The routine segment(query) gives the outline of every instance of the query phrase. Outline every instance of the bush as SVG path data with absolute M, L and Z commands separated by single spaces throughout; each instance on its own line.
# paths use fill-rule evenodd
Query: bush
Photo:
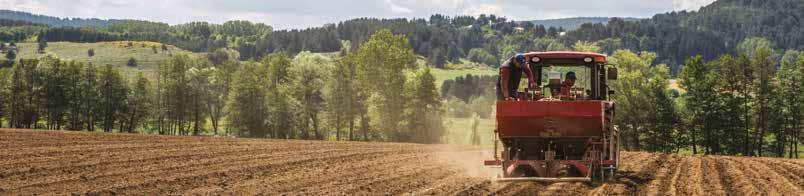
M 447 113 L 450 117 L 463 118 L 467 118 L 472 116 L 473 112 L 473 110 L 463 101 L 459 99 L 452 97 L 450 98 L 449 98 L 446 105 L 447 109 Z
M 136 59 L 135 59 L 132 57 L 128 60 L 127 65 L 127 66 L 134 67 L 138 66 L 137 65 L 137 63 Z
M 492 55 L 485 50 L 481 48 L 474 48 L 469 51 L 467 57 L 469 60 L 474 62 L 486 64 L 486 65 L 496 67 L 498 63 L 497 64 L 498 60 Z
M 491 116 L 492 112 L 492 109 L 495 103 L 493 102 L 496 101 L 488 98 L 490 97 L 484 96 L 479 96 L 477 97 L 473 97 L 473 98 L 470 102 L 469 106 L 472 112 L 478 114 L 480 118 L 487 119 Z

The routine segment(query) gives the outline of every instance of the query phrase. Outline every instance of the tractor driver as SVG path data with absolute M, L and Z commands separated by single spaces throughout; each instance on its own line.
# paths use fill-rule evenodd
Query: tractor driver
M 570 95 L 570 91 L 571 89 L 574 85 L 576 80 L 576 76 L 574 72 L 570 71 L 566 73 L 564 82 L 563 82 L 561 86 L 560 95 L 563 97 L 567 97 Z
M 527 76 L 530 88 L 537 88 L 537 84 L 534 80 L 533 74 L 526 61 L 524 55 L 518 53 L 501 64 L 499 68 L 499 79 L 497 83 L 497 92 L 498 100 L 516 100 L 516 96 L 523 71 Z

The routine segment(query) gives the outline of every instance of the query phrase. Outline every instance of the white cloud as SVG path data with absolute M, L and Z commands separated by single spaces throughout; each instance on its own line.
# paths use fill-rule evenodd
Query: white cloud
M 700 8 L 709 4 L 715 1 L 716 0 L 673 0 L 672 4 L 674 10 L 679 10 L 696 11 Z
M 393 2 L 391 1 L 393 0 L 386 0 L 386 2 L 390 7 L 391 11 L 398 14 L 408 14 L 413 12 L 411 9 L 404 7 L 398 5 Z
M 50 9 L 45 5 L 38 1 L 18 0 L 0 0 L 0 9 L 7 9 L 17 11 L 26 11 L 37 10 L 37 13 L 42 14 L 51 13 Z
M 463 14 L 467 15 L 478 16 L 482 14 L 492 14 L 500 16 L 504 15 L 503 11 L 503 7 L 499 5 L 489 4 L 479 4 L 481 5 L 473 6 L 469 6 L 467 9 L 463 10 Z

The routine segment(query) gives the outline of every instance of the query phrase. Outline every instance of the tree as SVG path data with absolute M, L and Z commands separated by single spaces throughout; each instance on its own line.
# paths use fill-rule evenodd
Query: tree
M 87 50 L 87 53 L 88 57 L 93 57 L 95 54 L 95 50 L 91 48 Z
M 355 122 L 359 116 L 364 116 L 365 107 L 364 104 L 366 100 L 366 93 L 359 88 L 356 76 L 357 69 L 354 57 L 354 55 L 349 55 L 337 60 L 333 69 L 330 84 L 330 94 L 327 101 L 330 115 L 333 116 L 332 123 L 336 130 L 336 140 L 340 140 L 340 129 L 345 126 L 348 127 L 347 134 L 350 141 L 355 139 L 354 131 L 355 127 Z
M 6 56 L 5 56 L 7 60 L 7 62 L 9 65 L 13 64 L 14 60 L 15 60 L 17 55 L 15 54 L 17 53 L 16 50 L 8 50 L 8 52 L 6 52 Z
M 589 52 L 599 52 L 601 51 L 601 47 L 596 43 L 593 42 L 581 41 L 580 40 L 574 43 L 573 49 L 576 51 Z
M 128 119 L 128 123 L 127 132 L 132 133 L 137 131 L 137 127 L 141 125 L 145 125 L 148 117 L 151 110 L 151 99 L 152 95 L 150 88 L 150 81 L 146 78 L 142 72 L 139 72 L 135 77 L 133 81 L 131 91 L 128 100 L 129 109 L 127 117 Z
M 64 82 L 65 96 L 64 98 L 67 103 L 67 113 L 66 117 L 68 130 L 80 130 L 84 129 L 82 110 L 82 98 L 85 96 L 81 85 L 84 79 L 82 72 L 84 68 L 83 64 L 75 61 L 70 61 L 67 65 L 64 75 L 65 80 Z
M 676 103 L 668 88 L 669 84 L 668 80 L 670 76 L 669 71 L 666 65 L 661 64 L 651 68 L 651 77 L 646 85 L 647 89 L 649 107 L 653 109 L 647 111 L 648 115 L 646 119 L 647 123 L 648 136 L 647 149 L 656 152 L 664 152 L 668 153 L 673 152 L 678 149 L 682 135 L 678 126 L 680 121 L 676 109 Z
M 9 111 L 7 103 L 11 102 L 10 91 L 9 93 L 10 80 L 11 74 L 10 69 L 0 69 L 0 128 L 2 128 L 4 120 L 10 122 L 9 115 Z M 8 127 L 11 127 L 10 123 Z
M 783 58 L 781 69 L 777 72 L 776 79 L 779 83 L 779 98 L 781 102 L 780 107 L 782 115 L 783 119 L 783 126 L 776 135 L 776 145 L 774 150 L 779 157 L 783 157 L 787 146 L 788 158 L 798 157 L 797 148 L 799 141 L 799 135 L 802 128 L 801 124 L 802 120 L 804 105 L 804 89 L 801 88 L 804 83 L 804 53 L 789 55 L 798 55 L 794 62 L 792 57 Z
M 207 59 L 199 58 L 201 59 L 194 59 L 193 66 L 188 69 L 185 73 L 188 80 L 189 94 L 188 99 L 190 108 L 188 112 L 193 120 L 193 135 L 200 135 L 206 118 L 206 114 L 209 114 L 209 102 L 211 98 L 214 98 L 212 94 L 217 93 L 211 91 L 211 78 L 216 70 Z
M 136 67 L 137 65 L 137 63 L 136 58 L 135 60 L 132 56 L 127 62 L 126 65 L 130 67 Z
M 210 118 L 213 128 L 213 134 L 217 135 L 220 127 L 219 122 L 226 114 L 224 108 L 229 95 L 232 81 L 232 77 L 237 68 L 238 64 L 234 61 L 227 61 L 215 68 L 210 68 L 212 72 L 205 90 L 206 96 L 205 102 L 207 107 L 208 115 Z
M 367 41 L 360 46 L 357 51 L 351 54 L 356 61 L 357 69 L 357 77 L 360 87 L 366 89 L 370 94 L 370 102 L 375 105 L 383 107 L 376 107 L 378 115 L 378 128 L 384 132 L 388 138 L 398 142 L 403 136 L 399 129 L 399 124 L 402 120 L 402 114 L 398 111 L 404 111 L 405 105 L 405 98 L 399 95 L 403 94 L 404 89 L 398 87 L 403 87 L 407 81 L 404 72 L 415 67 L 415 57 L 407 38 L 403 35 L 394 35 L 389 29 L 383 29 L 378 31 Z
M 37 48 L 37 52 L 41 54 L 44 54 L 47 46 L 47 42 L 44 38 L 40 38 L 38 41 Z
M 498 66 L 498 59 L 492 55 L 488 53 L 485 49 L 481 48 L 472 48 L 468 53 L 467 58 L 471 61 L 472 61 L 485 64 L 491 66 Z
M 644 141 L 640 141 L 640 135 L 644 129 L 648 129 L 651 122 L 647 117 L 649 111 L 652 111 L 650 98 L 651 90 L 648 85 L 652 80 L 660 83 L 664 81 L 653 78 L 657 71 L 650 66 L 656 57 L 656 53 L 644 52 L 638 55 L 628 50 L 616 50 L 609 61 L 613 64 L 618 65 L 619 71 L 619 78 L 611 84 L 611 88 L 619 92 L 614 95 L 613 99 L 617 101 L 617 113 L 615 121 L 619 124 L 623 126 L 623 141 L 627 149 L 640 150 Z
M 230 116 L 227 118 L 230 122 L 229 124 L 236 135 L 240 136 L 255 137 L 265 137 L 267 130 L 266 122 L 268 119 L 268 109 L 266 105 L 266 93 L 261 85 L 265 83 L 264 78 L 261 76 L 258 64 L 252 62 L 244 64 L 235 74 L 232 85 L 232 89 L 226 107 Z
M 80 83 L 81 95 L 81 112 L 83 115 L 86 128 L 89 131 L 94 131 L 95 129 L 96 121 L 98 121 L 100 111 L 98 106 L 98 102 L 100 99 L 100 92 L 98 70 L 93 64 L 89 64 L 83 69 L 82 80 Z
M 192 125 L 188 121 L 192 116 L 191 110 L 194 103 L 191 97 L 194 89 L 190 85 L 191 83 L 187 73 L 194 63 L 188 55 L 182 54 L 173 56 L 159 65 L 158 80 L 159 94 L 158 98 L 159 106 L 157 106 L 160 118 L 158 123 L 161 130 L 168 134 L 188 135 L 189 126 Z
M 42 80 L 40 71 L 37 70 L 38 60 L 22 60 L 13 66 L 10 72 L 8 92 L 10 99 L 7 106 L 9 123 L 9 127 L 20 128 L 37 128 L 37 122 L 39 121 L 40 99 Z
M 304 139 L 325 139 L 325 134 L 321 132 L 320 128 L 321 122 L 320 115 L 326 106 L 323 93 L 325 85 L 329 81 L 328 77 L 332 68 L 331 60 L 319 54 L 313 54 L 309 52 L 303 52 L 296 55 L 289 70 L 290 89 L 292 89 L 293 100 L 297 100 L 301 119 L 301 124 L 300 131 L 302 131 L 301 136 Z M 312 138 L 307 130 L 312 130 Z
M 443 113 L 441 109 L 441 100 L 435 85 L 435 78 L 430 72 L 430 68 L 425 68 L 419 71 L 409 80 L 405 86 L 405 95 L 408 99 L 404 112 L 406 128 L 397 139 L 399 141 L 408 142 L 431 143 L 439 143 L 444 133 L 443 121 L 442 119 Z
M 56 130 L 60 129 L 64 122 L 65 113 L 70 100 L 67 96 L 67 91 L 65 87 L 67 83 L 67 79 L 65 76 L 65 63 L 54 57 L 48 56 L 40 59 L 39 69 L 41 69 L 42 79 L 42 86 L 43 94 L 40 94 L 41 97 L 39 101 L 44 107 L 44 113 L 47 120 L 46 124 L 47 128 Z
M 762 156 L 764 141 L 764 136 L 770 127 L 769 119 L 772 112 L 771 107 L 771 102 L 773 97 L 772 92 L 776 91 L 776 86 L 772 76 L 775 71 L 776 65 L 773 59 L 773 52 L 771 44 L 767 40 L 761 39 L 752 39 L 748 38 L 745 42 L 740 44 L 740 46 L 755 44 L 757 46 L 754 50 L 745 52 L 750 52 L 748 56 L 750 57 L 751 66 L 755 75 L 754 76 L 755 80 L 754 85 L 756 98 L 755 98 L 757 110 L 755 129 L 756 129 L 755 134 L 753 138 L 755 150 L 758 156 Z
M 113 66 L 108 64 L 100 70 L 98 84 L 99 91 L 98 110 L 102 119 L 102 127 L 105 132 L 111 132 L 113 129 L 116 122 L 121 121 L 124 116 L 124 112 L 126 108 L 124 108 L 129 91 L 124 78 L 120 74 L 118 70 Z
M 293 90 L 291 84 L 290 70 L 294 65 L 286 52 L 278 52 L 270 55 L 262 61 L 262 77 L 267 78 L 264 85 L 266 88 L 270 89 L 267 93 L 268 108 L 270 112 L 269 121 L 269 136 L 277 138 L 293 138 L 298 137 L 296 125 L 300 121 L 296 119 L 298 114 L 297 108 L 294 108 L 298 101 L 293 99 Z

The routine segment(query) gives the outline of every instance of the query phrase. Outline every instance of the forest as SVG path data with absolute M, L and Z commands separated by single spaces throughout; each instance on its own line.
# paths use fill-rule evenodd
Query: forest
M 673 76 L 677 74 L 681 65 L 688 58 L 699 55 L 705 60 L 713 60 L 721 54 L 736 54 L 735 45 L 749 37 L 764 37 L 780 49 L 804 50 L 804 28 L 799 23 L 804 5 L 798 0 L 761 1 L 757 0 L 719 0 L 697 11 L 669 12 L 641 20 L 613 18 L 607 24 L 587 23 L 574 30 L 538 25 L 528 22 L 514 21 L 494 15 L 466 16 L 448 16 L 436 14 L 426 19 L 387 19 L 359 18 L 307 29 L 275 30 L 269 25 L 244 21 L 232 21 L 221 24 L 202 22 L 172 25 L 157 22 L 126 20 L 115 20 L 106 25 L 73 26 L 55 19 L 46 20 L 50 23 L 61 24 L 57 26 L 4 25 L 0 27 L 0 41 L 8 43 L 43 39 L 52 42 L 62 41 L 81 42 L 132 40 L 161 42 L 196 52 L 211 52 L 221 48 L 235 49 L 240 53 L 240 60 L 256 60 L 280 50 L 292 55 L 302 51 L 321 52 L 338 52 L 343 44 L 339 40 L 350 42 L 351 49 L 356 48 L 378 29 L 389 29 L 394 33 L 407 35 L 415 54 L 427 57 L 428 63 L 439 67 L 462 58 L 495 66 L 514 51 L 536 51 L 569 49 L 577 40 L 598 42 L 604 53 L 610 54 L 621 48 L 637 51 L 652 51 L 657 53 L 656 64 L 663 63 L 668 65 Z M 3 18 L 21 20 L 31 16 L 3 17 Z

